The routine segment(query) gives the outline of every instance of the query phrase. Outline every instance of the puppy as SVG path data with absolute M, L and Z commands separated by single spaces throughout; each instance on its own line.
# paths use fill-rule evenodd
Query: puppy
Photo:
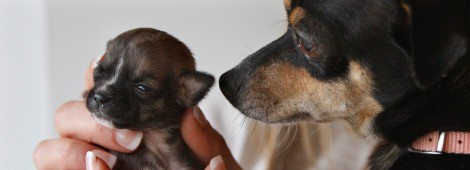
M 140 28 L 125 32 L 108 42 L 106 52 L 94 71 L 94 87 L 84 94 L 87 107 L 97 121 L 106 126 L 140 131 L 144 132 L 142 144 L 135 152 L 128 154 L 113 152 L 117 157 L 117 163 L 113 169 L 202 169 L 203 165 L 195 156 L 182 139 L 179 124 L 183 111 L 197 104 L 207 93 L 214 82 L 214 78 L 210 75 L 195 70 L 195 62 L 189 49 L 181 42 L 165 32 L 149 28 Z
M 268 123 L 283 123 L 287 124 L 304 121 L 325 122 L 344 120 L 361 136 L 377 136 L 382 142 L 371 157 L 370 169 L 407 169 L 411 167 L 470 169 L 470 156 L 457 154 L 428 155 L 424 153 L 413 153 L 408 150 L 414 141 L 430 132 L 439 131 L 470 131 L 469 121 L 470 101 L 469 39 L 470 31 L 470 5 L 469 1 L 430 1 L 372 0 L 284 0 L 288 18 L 289 26 L 287 32 L 281 37 L 248 57 L 237 66 L 222 75 L 219 82 L 221 90 L 230 103 L 248 117 Z M 414 65 L 428 64 L 432 61 L 444 61 L 434 66 L 439 68 L 439 72 L 429 71 L 430 75 L 416 78 Z M 446 70 L 451 70 L 446 78 L 435 81 L 436 77 L 442 78 L 442 73 Z M 424 90 L 417 80 L 424 80 L 428 88 Z M 426 72 L 425 67 L 419 67 L 421 72 Z M 435 15 L 441 11 L 443 15 Z M 430 32 L 436 33 L 423 35 Z

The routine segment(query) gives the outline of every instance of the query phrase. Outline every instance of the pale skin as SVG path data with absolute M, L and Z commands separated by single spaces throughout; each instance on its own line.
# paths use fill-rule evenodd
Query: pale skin
M 142 133 L 133 131 L 112 129 L 103 126 L 99 124 L 92 118 L 91 114 L 86 108 L 84 101 L 70 101 L 61 105 L 55 114 L 55 126 L 60 138 L 44 140 L 37 145 L 33 154 L 33 158 L 36 168 L 40 170 L 53 169 L 82 169 L 105 170 L 109 169 L 113 164 L 114 156 L 105 150 L 112 150 L 125 153 L 129 153 L 136 149 L 138 143 L 140 143 Z M 206 170 L 242 169 L 233 157 L 222 136 L 215 130 L 210 125 L 199 108 L 195 107 L 194 109 L 187 109 L 185 112 L 181 122 L 181 130 L 184 140 L 200 160 L 207 165 Z M 88 68 L 85 75 L 85 88 L 90 89 L 93 85 L 93 79 L 92 75 L 94 66 L 97 61 L 93 61 Z

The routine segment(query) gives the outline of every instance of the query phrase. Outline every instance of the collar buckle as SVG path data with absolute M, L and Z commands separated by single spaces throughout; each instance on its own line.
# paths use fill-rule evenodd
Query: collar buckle
M 415 153 L 426 154 L 441 154 L 443 153 L 443 149 L 445 140 L 445 135 L 447 134 L 443 131 L 439 131 L 439 134 L 437 146 L 435 150 L 436 151 L 425 151 L 413 149 L 412 147 L 408 147 L 408 151 Z

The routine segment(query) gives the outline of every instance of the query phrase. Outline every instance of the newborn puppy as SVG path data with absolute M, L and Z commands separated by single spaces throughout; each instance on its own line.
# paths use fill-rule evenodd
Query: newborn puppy
M 140 28 L 125 32 L 108 42 L 106 52 L 94 71 L 94 87 L 85 93 L 87 107 L 97 121 L 106 126 L 122 129 L 138 130 L 144 132 L 142 144 L 135 152 L 127 154 L 113 152 L 118 158 L 116 165 L 113 169 L 203 169 L 203 165 L 185 143 L 182 138 L 179 126 L 180 120 L 185 109 L 196 105 L 207 93 L 214 82 L 214 78 L 210 75 L 195 70 L 195 62 L 189 49 L 181 42 L 167 33 L 149 28 Z

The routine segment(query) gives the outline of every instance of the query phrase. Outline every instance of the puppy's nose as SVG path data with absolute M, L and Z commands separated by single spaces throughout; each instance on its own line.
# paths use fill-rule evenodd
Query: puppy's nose
M 96 93 L 93 95 L 93 100 L 99 104 L 106 104 L 108 101 L 103 95 Z
M 243 83 L 243 78 L 242 78 L 239 73 L 238 75 L 236 70 L 233 69 L 228 71 L 221 76 L 219 80 L 219 85 L 221 90 L 224 95 L 229 101 L 232 105 L 236 106 L 237 100 L 237 95 L 241 87 L 242 81 Z

